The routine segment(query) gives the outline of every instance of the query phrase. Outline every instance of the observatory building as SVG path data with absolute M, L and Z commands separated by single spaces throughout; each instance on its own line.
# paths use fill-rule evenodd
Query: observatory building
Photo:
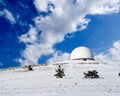
M 85 61 L 90 60 L 94 60 L 94 57 L 92 52 L 89 48 L 81 46 L 82 47 L 78 47 L 74 49 L 71 53 L 70 58 L 70 60 L 81 60 Z

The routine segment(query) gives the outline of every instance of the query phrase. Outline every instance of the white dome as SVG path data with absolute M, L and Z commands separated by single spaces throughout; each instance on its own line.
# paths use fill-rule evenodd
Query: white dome
M 86 59 L 94 60 L 94 57 L 90 49 L 86 47 L 78 47 L 74 49 L 71 54 L 70 59 L 73 60 L 80 60 L 78 59 L 88 60 Z

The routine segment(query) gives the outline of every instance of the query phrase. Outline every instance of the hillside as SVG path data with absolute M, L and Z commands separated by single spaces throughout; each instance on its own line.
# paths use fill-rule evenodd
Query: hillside
M 36 66 L 32 68 L 35 70 L 31 71 L 28 71 L 27 68 L 16 68 L 5 70 L 1 70 L 0 73 L 0 96 L 120 96 L 120 78 L 118 75 L 118 74 L 120 71 L 120 65 L 115 64 L 75 64 L 71 63 L 73 64 L 63 64 L 62 67 L 63 68 L 66 70 L 64 71 L 66 76 L 62 78 L 57 78 L 53 75 L 56 74 L 55 69 L 57 69 L 58 65 L 56 64 L 55 66 L 55 64 Z M 96 79 L 85 79 L 83 73 L 83 72 L 87 72 L 89 70 L 94 70 L 94 69 L 98 71 L 98 73 L 100 76 L 100 78 Z

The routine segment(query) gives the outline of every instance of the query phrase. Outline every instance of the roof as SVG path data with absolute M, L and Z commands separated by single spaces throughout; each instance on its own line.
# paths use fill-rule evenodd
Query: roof
M 94 57 L 90 49 L 86 47 L 82 46 L 80 47 L 78 47 L 74 49 L 71 53 L 70 58 L 72 60 L 85 59 L 89 59 L 94 60 Z

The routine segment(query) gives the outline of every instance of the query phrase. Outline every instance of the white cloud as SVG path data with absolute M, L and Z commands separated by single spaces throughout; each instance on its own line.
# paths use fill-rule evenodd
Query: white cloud
M 108 48 L 108 53 L 104 54 L 106 53 L 101 53 L 95 56 L 96 59 L 100 61 L 111 62 L 120 62 L 120 58 L 119 60 L 120 56 L 120 40 L 118 41 L 117 41 L 113 43 L 113 47 L 109 49 Z
M 68 53 L 63 53 L 59 51 L 58 51 L 54 53 L 52 58 L 51 58 L 46 62 L 51 63 L 65 60 L 69 60 L 70 54 Z
M 38 35 L 36 28 L 35 28 L 31 26 L 31 27 L 28 33 L 24 34 L 20 37 L 19 38 L 20 41 L 26 43 L 33 43 L 37 41 L 37 33 Z
M 26 44 L 26 48 L 22 53 L 21 51 L 22 58 L 21 57 L 18 61 L 23 65 L 38 64 L 38 59 L 43 55 L 47 55 L 52 53 L 55 51 L 50 47 L 49 46 L 49 45 L 43 43 L 37 42 L 39 41 L 39 37 L 37 31 L 37 29 L 31 26 L 29 32 L 25 34 L 24 34 L 20 37 L 19 38 L 20 42 L 24 42 Z M 22 59 L 23 57 L 25 59 Z
M 52 48 L 48 48 L 45 46 L 41 44 L 39 44 L 35 43 L 37 44 L 27 45 L 27 46 L 23 53 L 21 53 L 23 58 L 26 58 L 24 59 L 20 58 L 19 61 L 22 65 L 33 65 L 34 63 L 34 65 L 38 64 L 38 60 L 43 54 L 46 55 L 53 53 L 53 49 Z
M 73 5 L 73 0 L 34 0 L 34 3 L 37 10 L 41 12 L 42 11 L 46 12 L 49 10 L 53 11 L 51 12 L 53 13 L 48 16 L 44 16 L 46 17 L 41 16 L 41 15 L 35 18 L 34 19 L 36 26 L 36 28 L 30 29 L 30 31 L 20 37 L 20 41 L 25 42 L 23 43 L 27 44 L 27 42 L 32 42 L 32 44 L 27 46 L 22 55 L 26 58 L 27 61 L 31 61 L 29 57 L 34 58 L 36 59 L 32 59 L 32 62 L 37 63 L 37 61 L 42 55 L 47 54 L 54 54 L 53 57 L 59 56 L 55 54 L 56 52 L 53 48 L 54 44 L 63 41 L 64 37 L 67 33 L 71 33 L 76 31 L 77 30 L 84 30 L 87 26 L 90 21 L 88 18 L 84 18 L 88 15 L 97 15 L 114 13 L 118 12 L 120 8 L 120 0 L 98 0 L 77 0 Z M 48 9 L 48 4 L 50 3 L 54 4 L 55 8 Z M 37 33 L 40 29 L 42 32 L 38 39 Z M 37 43 L 37 41 L 39 41 L 42 43 Z M 32 50 L 32 52 L 30 51 L 28 50 Z M 31 36 L 28 36 L 29 35 Z M 52 62 L 52 59 L 51 60 Z
M 48 0 L 35 0 L 34 3 L 36 6 L 36 8 L 40 11 L 47 11 L 47 6 Z
M 120 0 L 93 0 L 91 1 L 93 2 L 89 3 L 91 7 L 90 6 L 89 13 L 94 15 L 95 14 L 108 14 L 115 13 L 119 12 L 120 6 Z M 90 2 L 90 1 L 89 0 L 89 2 Z
M 11 12 L 6 9 L 5 9 L 1 11 L 0 12 L 0 16 L 1 16 L 9 20 L 11 23 L 12 24 L 16 23 L 16 22 Z

